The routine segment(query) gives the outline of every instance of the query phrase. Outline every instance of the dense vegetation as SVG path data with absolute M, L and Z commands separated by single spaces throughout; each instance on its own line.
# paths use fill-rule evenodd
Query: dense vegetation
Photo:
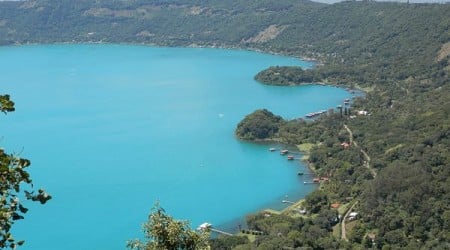
M 309 162 L 319 176 L 326 176 L 329 180 L 321 184 L 321 189 L 308 196 L 304 204 L 308 214 L 256 214 L 248 217 L 248 228 L 262 233 L 249 243 L 242 238 L 219 239 L 210 244 L 219 249 L 240 248 L 274 249 L 308 247 L 315 249 L 355 248 L 404 249 L 449 249 L 450 235 L 450 127 L 450 62 L 450 4 L 414 4 L 363 2 L 347 2 L 331 5 L 291 0 L 270 1 L 168 0 L 98 1 L 38 0 L 23 2 L 0 2 L 0 44 L 72 42 L 127 42 L 177 46 L 219 46 L 249 48 L 317 59 L 322 63 L 310 71 L 292 67 L 273 67 L 261 73 L 258 77 L 261 81 L 276 84 L 296 84 L 319 81 L 367 90 L 366 98 L 356 98 L 349 109 L 331 111 L 313 121 L 298 120 L 282 121 L 268 111 L 259 111 L 248 117 L 239 126 L 237 136 L 247 139 L 274 138 L 288 144 L 295 145 L 308 143 L 314 145 L 309 154 Z M 342 216 L 347 209 L 336 210 L 330 206 L 337 203 L 359 212 L 359 217 L 347 223 L 347 237 L 342 237 L 339 226 L 343 219 L 336 221 L 337 213 Z

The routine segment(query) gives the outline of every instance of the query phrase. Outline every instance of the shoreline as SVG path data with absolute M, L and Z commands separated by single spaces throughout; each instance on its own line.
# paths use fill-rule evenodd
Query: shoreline
M 283 139 L 274 137 L 273 138 L 259 139 L 248 140 L 242 139 L 235 135 L 238 140 L 244 141 L 249 143 L 253 143 L 265 145 L 278 144 L 285 148 L 295 148 L 298 152 L 302 154 L 302 157 L 299 159 L 301 163 L 305 165 L 308 170 L 310 171 L 313 176 L 317 176 L 317 172 L 313 164 L 308 161 L 311 150 L 313 147 L 319 145 L 316 143 L 304 143 L 296 145 L 289 144 L 283 141 Z M 304 202 L 306 197 L 306 196 L 299 199 L 295 199 L 293 204 L 291 204 L 283 209 L 279 210 L 267 208 L 261 209 L 255 212 L 258 213 L 264 213 L 285 214 L 295 210 L 299 210 Z M 353 88 L 347 87 L 347 91 L 350 93 L 356 91 L 356 92 L 351 94 L 355 97 L 367 94 L 367 92 L 357 86 L 353 86 Z M 338 85 L 334 84 L 316 83 L 303 83 L 305 84 L 293 85 L 291 86 L 314 85 L 319 85 L 331 87 L 341 88 L 345 87 Z M 322 183 L 317 183 L 317 186 L 314 190 L 321 187 Z M 285 85 L 277 85 L 279 86 L 292 87 Z M 296 119 L 304 119 L 303 117 L 295 118 Z M 314 121 L 315 117 L 311 119 L 307 119 Z M 274 86 L 274 85 L 265 84 L 265 85 Z M 303 216 L 298 214 L 294 216 Z
M 219 49 L 236 50 L 240 50 L 252 52 L 263 53 L 273 55 L 293 58 L 307 62 L 313 63 L 313 68 L 317 65 L 323 65 L 323 61 L 316 58 L 309 57 L 298 55 L 288 54 L 271 50 L 265 50 L 260 48 L 243 46 L 235 45 L 210 45 L 204 44 L 204 45 L 193 43 L 185 45 L 172 45 L 156 43 L 147 43 L 143 42 L 139 43 L 129 42 L 108 42 L 100 40 L 101 41 L 77 41 L 74 40 L 70 41 L 63 41 L 43 43 L 37 42 L 30 42 L 22 43 L 17 41 L 9 44 L 4 44 L 0 45 L 0 47 L 15 46 L 42 45 L 97 45 L 124 45 L 143 46 L 150 47 L 173 48 L 198 48 Z

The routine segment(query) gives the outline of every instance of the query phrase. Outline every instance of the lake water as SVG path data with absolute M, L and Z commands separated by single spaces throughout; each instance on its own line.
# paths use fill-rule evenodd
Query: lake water
M 270 153 L 267 149 L 273 145 L 259 145 L 241 142 L 234 137 L 234 128 L 244 116 L 260 108 L 266 108 L 288 119 L 303 116 L 307 113 L 334 107 L 350 95 L 342 89 L 322 86 L 280 87 L 262 85 L 253 80 L 253 76 L 262 69 L 274 65 L 296 65 L 311 67 L 310 63 L 291 58 L 246 51 L 188 48 L 166 48 L 120 45 L 53 45 L 43 46 L 0 47 L 0 93 L 9 93 L 16 103 L 16 111 L 0 118 L 1 145 L 10 151 L 32 160 L 31 172 L 36 188 L 43 187 L 54 197 L 47 205 L 27 203 L 30 210 L 25 220 L 16 223 L 14 232 L 17 239 L 26 239 L 24 249 L 125 249 L 126 240 L 142 236 L 141 227 L 154 203 L 158 200 L 168 213 L 179 219 L 188 219 L 193 228 L 206 221 L 220 227 L 264 208 L 283 208 L 282 199 L 298 199 L 311 192 L 315 186 L 302 184 L 311 176 L 296 176 L 297 171 L 308 171 L 299 161 L 288 161 L 277 153 Z

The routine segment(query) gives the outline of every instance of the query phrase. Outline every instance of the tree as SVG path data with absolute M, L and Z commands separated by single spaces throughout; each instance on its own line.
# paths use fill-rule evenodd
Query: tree
M 0 248 L 14 248 L 23 244 L 24 240 L 18 241 L 15 240 L 10 231 L 15 221 L 25 218 L 23 216 L 28 210 L 22 203 L 19 197 L 24 195 L 27 200 L 38 201 L 42 204 L 45 204 L 52 197 L 42 189 L 38 190 L 37 194 L 32 190 L 30 191 L 24 190 L 22 194 L 21 190 L 25 184 L 33 188 L 32 181 L 29 174 L 26 169 L 32 163 L 27 159 L 21 158 L 14 154 L 8 154 L 4 149 L 0 148 L 0 233 Z M 15 111 L 13 100 L 12 102 L 9 95 L 0 95 L 0 111 L 4 113 Z
M 327 208 L 328 208 L 329 204 L 329 200 L 327 195 L 324 191 L 320 190 L 317 190 L 306 196 L 305 201 L 307 209 L 312 213 L 317 213 L 322 210 L 320 209 Z
M 127 243 L 127 247 L 131 249 L 142 250 L 154 250 L 159 249 L 163 250 L 168 249 L 174 250 L 183 249 L 187 250 L 208 249 L 208 243 L 209 233 L 205 231 L 197 231 L 190 229 L 188 221 L 182 221 L 176 220 L 166 213 L 164 209 L 157 203 L 153 208 L 148 221 L 143 226 L 143 230 L 148 241 L 144 242 L 140 240 L 132 240 Z

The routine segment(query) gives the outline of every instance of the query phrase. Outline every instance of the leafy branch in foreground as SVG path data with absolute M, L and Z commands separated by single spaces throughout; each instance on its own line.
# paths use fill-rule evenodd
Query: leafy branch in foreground
M 14 106 L 14 102 L 10 100 L 10 96 L 8 95 L 0 95 L 0 111 L 6 114 L 7 112 L 11 112 L 15 110 Z
M 148 221 L 142 226 L 147 240 L 146 242 L 139 240 L 132 240 L 127 243 L 127 247 L 131 249 L 141 250 L 166 249 L 184 249 L 189 250 L 204 249 L 208 249 L 208 243 L 209 233 L 205 231 L 196 231 L 191 229 L 188 222 L 176 220 L 165 212 L 165 210 L 157 203 L 153 208 Z
M 52 198 L 43 189 L 39 189 L 37 194 L 33 191 L 27 191 L 21 192 L 21 188 L 23 184 L 27 184 L 33 188 L 32 181 L 29 174 L 26 169 L 32 163 L 27 159 L 21 158 L 13 154 L 8 154 L 5 150 L 0 148 L 0 231 L 0 248 L 4 248 L 8 247 L 13 249 L 23 244 L 24 240 L 16 241 L 13 237 L 10 231 L 15 221 L 25 218 L 23 215 L 29 210 L 21 203 L 19 196 L 25 195 L 26 200 L 39 201 L 42 205 Z M 5 113 L 14 111 L 14 102 L 11 101 L 9 95 L 0 95 L 0 111 Z

